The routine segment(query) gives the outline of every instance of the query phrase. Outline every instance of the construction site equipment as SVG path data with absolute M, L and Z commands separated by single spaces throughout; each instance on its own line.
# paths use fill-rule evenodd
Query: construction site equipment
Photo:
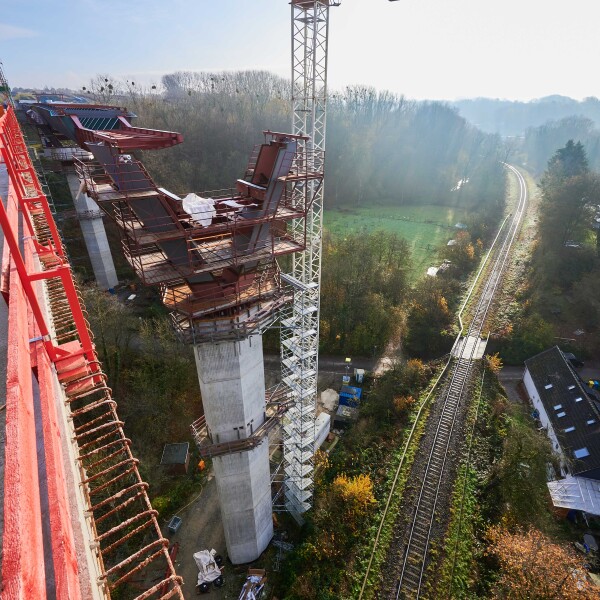
M 213 548 L 212 550 L 204 550 L 194 553 L 193 557 L 199 570 L 197 581 L 197 588 L 204 587 L 203 591 L 208 591 L 209 584 L 215 582 L 220 578 L 222 579 L 222 574 L 221 569 L 217 563 L 216 559 L 217 553 Z M 222 586 L 222 581 L 220 581 L 218 587 Z
M 292 232 L 306 232 L 306 251 L 293 254 L 291 270 L 281 276 L 294 290 L 294 300 L 281 320 L 282 332 L 281 356 L 282 362 L 282 381 L 288 388 L 293 405 L 286 416 L 283 427 L 285 508 L 302 522 L 301 514 L 311 508 L 313 491 L 313 458 L 315 450 L 315 415 L 317 396 L 318 355 L 319 339 L 319 304 L 322 242 L 323 188 L 322 179 L 314 179 L 296 187 L 295 193 L 309 198 L 310 210 L 303 221 L 295 220 L 291 223 Z M 299 145 L 310 160 L 309 171 L 323 175 L 326 131 L 327 72 L 329 8 L 340 4 L 332 0 L 291 0 L 292 53 L 292 77 L 293 133 L 299 136 Z
M 144 283 L 161 287 L 163 301 L 172 311 L 173 324 L 181 339 L 189 343 L 242 338 L 271 324 L 278 310 L 291 296 L 283 292 L 275 257 L 301 251 L 306 247 L 306 226 L 297 227 L 311 210 L 312 196 L 306 193 L 309 181 L 320 187 L 323 175 L 308 168 L 323 159 L 314 157 L 315 151 L 300 146 L 306 137 L 265 131 L 265 141 L 251 156 L 244 179 L 239 179 L 231 189 L 203 193 L 199 198 L 210 198 L 211 213 L 191 213 L 184 200 L 156 185 L 141 163 L 125 152 L 135 148 L 161 148 L 183 141 L 180 134 L 132 127 L 127 120 L 136 116 L 122 108 L 73 105 L 51 106 L 35 104 L 31 108 L 48 127 L 52 135 L 75 141 L 93 154 L 94 161 L 73 160 L 85 191 L 120 226 L 125 256 Z M 293 221 L 294 229 L 286 226 Z
M 54 104 L 39 103 L 31 105 L 31 109 L 48 127 L 47 134 L 58 141 L 66 139 L 77 142 L 84 149 L 87 143 L 102 144 L 119 147 L 123 151 L 128 151 L 136 149 L 153 149 L 169 147 L 184 141 L 181 134 L 170 132 L 133 127 L 129 121 L 137 115 L 122 108 L 87 104 L 70 104 L 66 103 Z M 59 142 L 56 147 L 61 147 Z
M 173 534 L 177 532 L 181 526 L 182 522 L 181 518 L 177 516 L 173 516 L 170 520 L 167 527 L 169 532 Z
M 248 568 L 247 577 L 240 594 L 238 600 L 257 600 L 261 597 L 267 581 L 266 570 L 260 569 Z
M 279 310 L 293 299 L 298 287 L 290 278 L 282 279 L 276 258 L 306 250 L 308 216 L 323 179 L 323 152 L 309 147 L 307 136 L 265 131 L 263 143 L 254 150 L 244 175 L 230 189 L 187 195 L 182 198 L 156 185 L 141 163 L 127 152 L 134 148 L 161 148 L 181 141 L 179 134 L 134 128 L 127 121 L 134 116 L 119 107 L 89 107 L 74 105 L 55 107 L 33 104 L 31 110 L 59 142 L 64 138 L 81 145 L 94 156 L 93 161 L 72 157 L 83 191 L 112 217 L 121 230 L 125 256 L 144 283 L 158 285 L 180 340 L 194 345 L 205 415 L 191 426 L 202 453 L 213 458 L 230 558 L 235 563 L 249 562 L 259 556 L 272 537 L 271 503 L 268 447 L 263 441 L 289 407 L 287 394 L 270 411 L 266 409 L 261 333 L 279 317 Z M 225 406 L 222 401 L 223 394 L 229 398 Z M 246 518 L 251 511 L 256 518 Z

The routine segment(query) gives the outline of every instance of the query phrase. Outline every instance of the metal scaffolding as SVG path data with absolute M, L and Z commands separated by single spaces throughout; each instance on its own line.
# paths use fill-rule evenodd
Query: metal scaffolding
M 298 518 L 311 507 L 313 492 L 313 459 L 315 448 L 315 417 L 317 388 L 319 325 L 319 304 L 322 237 L 323 182 L 314 180 L 298 184 L 293 192 L 309 197 L 311 209 L 306 217 L 306 223 L 296 219 L 292 224 L 293 230 L 306 227 L 306 251 L 293 254 L 290 270 L 281 277 L 294 288 L 294 300 L 288 312 L 282 319 L 281 337 L 282 380 L 289 390 L 293 405 L 283 419 L 283 427 L 285 508 Z M 292 47 L 292 78 L 293 134 L 310 137 L 304 143 L 313 162 L 307 169 L 323 175 L 326 126 L 326 105 L 327 43 L 329 8 L 340 4 L 332 0 L 292 0 L 291 5 Z

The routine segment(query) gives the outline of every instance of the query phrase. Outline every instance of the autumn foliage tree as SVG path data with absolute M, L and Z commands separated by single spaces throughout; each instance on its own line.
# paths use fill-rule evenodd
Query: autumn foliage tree
M 472 268 L 475 263 L 476 258 L 481 254 L 483 247 L 481 240 L 476 240 L 475 245 L 469 232 L 462 230 L 457 233 L 454 238 L 454 244 L 449 246 L 445 246 L 443 254 L 445 258 L 449 260 L 458 268 L 460 272 L 465 272 Z
M 488 369 L 495 374 L 498 375 L 502 369 L 503 365 L 502 360 L 498 353 L 491 355 L 485 355 L 485 363 Z
M 402 395 L 394 396 L 393 402 L 394 408 L 399 418 L 405 416 L 415 403 L 415 399 L 410 395 L 406 396 Z
M 369 510 L 375 502 L 373 491 L 373 485 L 369 474 L 361 474 L 354 477 L 347 477 L 344 473 L 335 478 L 332 485 L 334 494 L 338 499 L 342 508 L 343 514 L 352 529 L 357 527 L 361 519 Z
M 419 284 L 414 291 L 407 318 L 407 333 L 404 340 L 405 348 L 414 356 L 418 356 L 422 358 L 433 358 L 441 355 L 448 351 L 451 344 L 451 337 L 447 334 L 453 318 L 447 302 L 443 282 L 435 278 L 428 277 Z
M 537 529 L 511 531 L 502 526 L 494 526 L 488 530 L 489 547 L 488 554 L 494 557 L 498 562 L 500 574 L 494 594 L 494 598 L 547 600 L 568 599 L 585 599 L 600 598 L 600 594 L 593 589 L 584 566 L 584 558 L 576 554 L 567 547 L 554 543 Z

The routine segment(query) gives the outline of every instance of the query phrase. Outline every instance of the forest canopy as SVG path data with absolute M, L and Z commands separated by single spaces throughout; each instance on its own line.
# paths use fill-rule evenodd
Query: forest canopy
M 354 86 L 330 94 L 328 102 L 328 123 L 326 204 L 330 206 L 354 206 L 383 201 L 398 204 L 422 203 L 466 206 L 478 210 L 502 203 L 504 198 L 503 146 L 499 136 L 483 133 L 471 125 L 447 104 L 436 102 L 416 102 L 388 92 L 362 86 Z M 167 151 L 146 153 L 143 160 L 158 181 L 178 193 L 228 188 L 244 171 L 252 148 L 261 141 L 263 130 L 287 131 L 291 126 L 288 80 L 263 71 L 238 72 L 206 73 L 179 72 L 163 76 L 163 92 L 143 93 L 130 87 L 120 90 L 123 102 L 127 102 L 145 126 L 183 132 L 184 143 Z M 456 190 L 458 181 L 469 182 Z
M 360 85 L 333 92 L 328 97 L 325 200 L 325 208 L 352 209 L 357 207 L 427 205 L 467 208 L 472 239 L 488 241 L 504 208 L 505 189 L 504 148 L 499 136 L 481 133 L 446 103 L 412 101 L 398 95 Z M 177 194 L 193 192 L 209 196 L 211 191 L 233 187 L 235 180 L 243 175 L 253 148 L 262 141 L 262 131 L 288 131 L 292 127 L 288 80 L 263 71 L 211 73 L 178 72 L 163 76 L 161 89 L 142 90 L 132 82 L 121 84 L 101 75 L 89 84 L 89 93 L 99 101 L 126 105 L 137 114 L 141 126 L 183 133 L 184 143 L 160 152 L 143 152 L 142 160 L 158 184 Z M 403 319 L 401 307 L 409 296 L 411 260 L 409 244 L 397 235 L 367 230 L 343 235 L 325 235 L 324 241 L 321 309 L 321 341 L 324 351 L 371 354 L 384 347 Z

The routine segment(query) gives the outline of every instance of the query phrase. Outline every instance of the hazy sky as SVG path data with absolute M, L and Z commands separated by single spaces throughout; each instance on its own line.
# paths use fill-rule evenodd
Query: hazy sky
M 600 0 L 397 0 L 342 0 L 342 6 L 331 9 L 330 28 L 329 86 L 335 88 L 360 83 L 404 94 L 412 98 L 449 99 L 478 96 L 529 99 L 557 93 L 578 98 L 600 95 Z M 0 56 L 10 85 L 23 87 L 64 86 L 78 89 L 99 73 L 151 83 L 159 81 L 162 74 L 179 70 L 267 69 L 287 77 L 290 69 L 290 0 L 50 0 L 3 0 L 0 15 Z

